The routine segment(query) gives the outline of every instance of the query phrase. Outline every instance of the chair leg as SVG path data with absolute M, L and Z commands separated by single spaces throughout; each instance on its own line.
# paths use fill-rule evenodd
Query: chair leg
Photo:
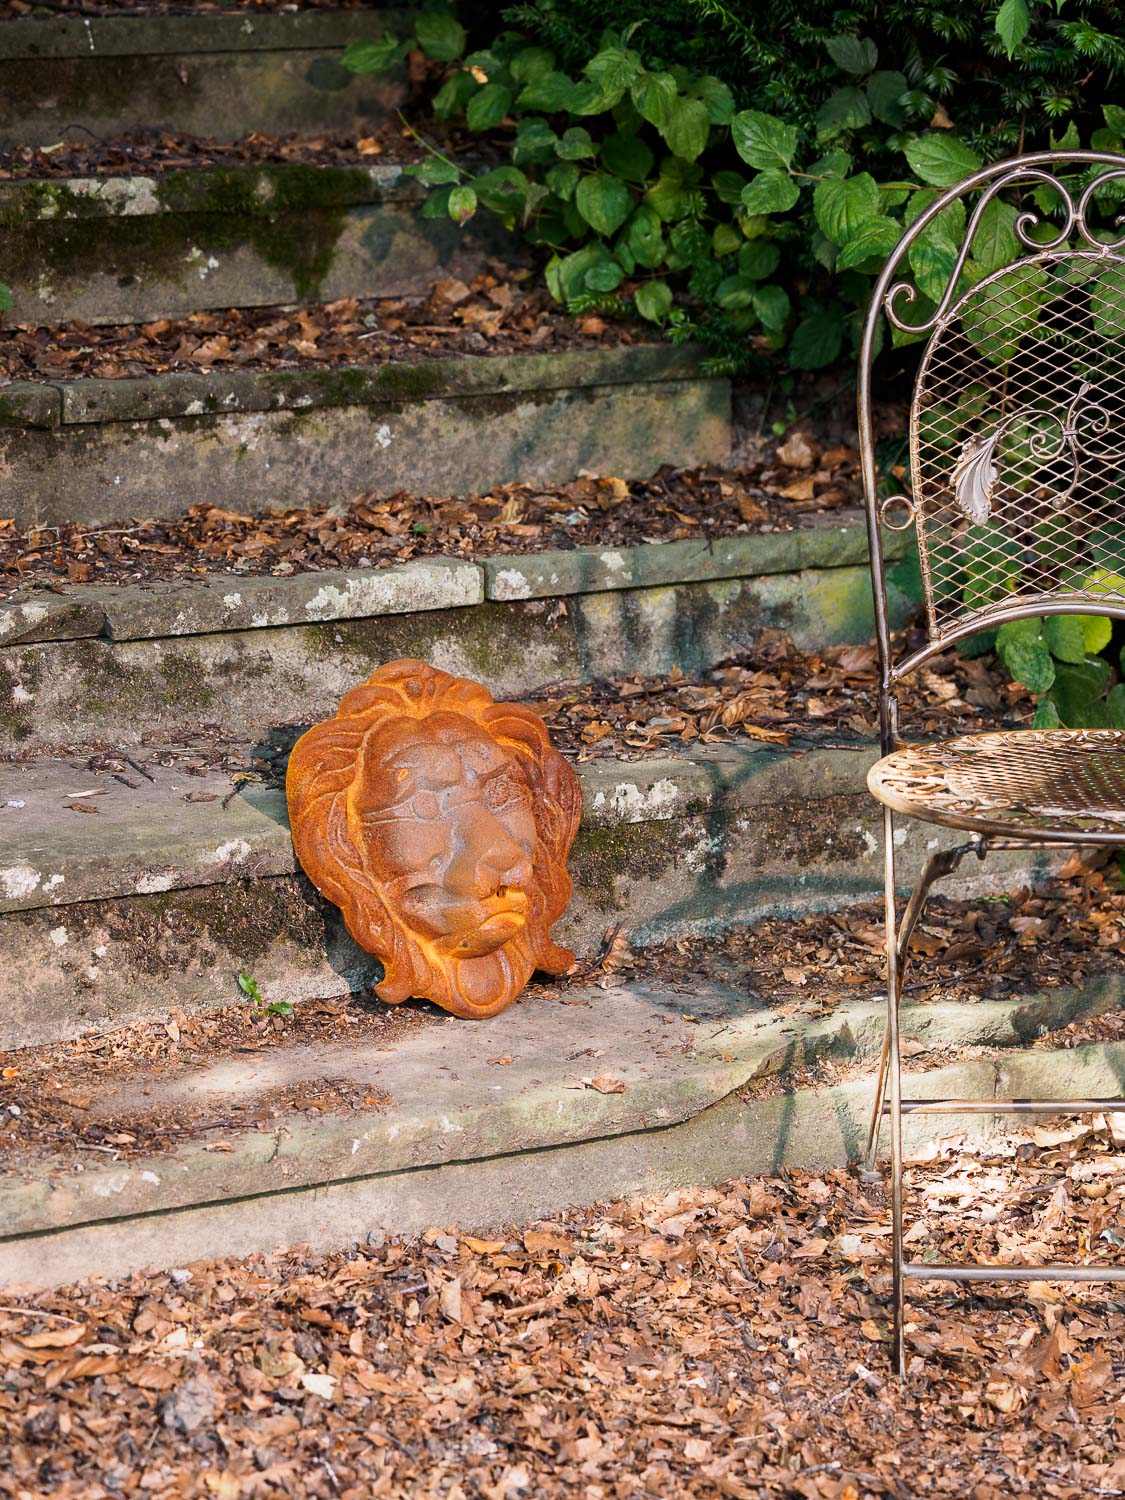
M 968 844 L 939 852 L 930 857 L 918 876 L 899 928 L 896 944 L 897 962 L 895 966 L 896 979 L 895 1010 L 901 1006 L 903 979 L 908 961 L 908 949 L 913 932 L 922 914 L 931 888 L 938 879 L 955 872 L 968 852 L 979 852 L 980 845 Z M 874 1168 L 886 1089 L 889 1052 L 890 1026 L 885 1027 L 864 1162 L 866 1170 Z M 888 1004 L 890 1000 L 890 966 L 888 962 Z M 893 850 L 887 857 L 893 863 Z M 888 927 L 888 944 L 892 937 Z

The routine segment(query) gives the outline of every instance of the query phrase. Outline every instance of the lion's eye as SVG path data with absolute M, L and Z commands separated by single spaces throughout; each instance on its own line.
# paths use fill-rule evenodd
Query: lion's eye
M 485 784 L 483 795 L 486 803 L 491 809 L 498 809 L 507 806 L 519 796 L 519 788 L 513 777 L 507 776 L 499 776 L 492 779 Z

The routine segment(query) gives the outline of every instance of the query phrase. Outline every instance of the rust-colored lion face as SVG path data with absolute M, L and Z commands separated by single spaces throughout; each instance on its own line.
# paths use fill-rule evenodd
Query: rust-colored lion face
M 565 973 L 574 955 L 550 942 L 549 929 L 565 908 L 572 889 L 565 863 L 580 820 L 581 800 L 576 775 L 551 745 L 543 721 L 516 704 L 495 703 L 483 686 L 409 659 L 385 665 L 344 697 L 335 718 L 308 730 L 291 752 L 286 791 L 294 842 L 301 865 L 319 890 L 342 909 L 348 930 L 360 945 L 380 958 L 386 973 L 375 992 L 387 1003 L 426 997 L 457 1015 L 479 1019 L 497 1014 L 516 997 L 535 969 Z

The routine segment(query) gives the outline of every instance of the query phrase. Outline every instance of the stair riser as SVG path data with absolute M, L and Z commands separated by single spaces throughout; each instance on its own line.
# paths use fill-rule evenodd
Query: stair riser
M 32 220 L 5 232 L 4 276 L 13 293 L 12 323 L 51 324 L 78 319 L 91 324 L 131 323 L 186 316 L 203 309 L 266 306 L 304 301 L 423 294 L 444 275 L 470 280 L 491 253 L 517 260 L 501 231 L 460 231 L 449 221 L 421 220 L 409 193 L 393 201 L 330 210 L 283 213 L 164 213 L 62 220 Z M 13 218 L 0 201 L 0 224 Z M 311 167 L 307 171 L 330 173 L 332 169 Z
M 561 617 L 554 600 L 540 599 L 359 619 L 138 641 L 90 639 L 15 646 L 0 650 L 0 749 L 26 751 L 96 742 L 131 743 L 147 733 L 205 723 L 237 736 L 283 734 L 332 714 L 344 693 L 386 661 L 402 657 L 424 659 L 445 670 L 483 680 L 497 698 L 523 697 L 554 681 L 596 681 L 628 671 L 647 674 L 700 671 L 749 649 L 763 627 L 785 628 L 802 650 L 867 640 L 873 628 L 869 576 L 865 568 L 851 567 L 647 589 L 610 591 L 568 597 Z M 906 618 L 906 603 L 896 598 L 896 617 Z
M 268 379 L 227 377 L 233 389 L 246 389 L 268 409 L 234 409 L 242 396 L 186 403 L 189 414 L 137 420 L 91 420 L 79 409 L 89 388 L 119 411 L 183 388 L 183 381 L 80 381 L 69 387 L 10 386 L 6 400 L 32 402 L 44 427 L 0 427 L 0 467 L 7 477 L 6 509 L 20 525 L 53 524 L 70 518 L 100 524 L 126 515 L 171 516 L 202 502 L 250 510 L 407 490 L 432 495 L 478 493 L 505 482 L 549 483 L 570 480 L 583 471 L 627 477 L 646 477 L 663 464 L 687 466 L 724 460 L 730 446 L 730 388 L 727 380 L 670 378 L 668 373 L 689 364 L 676 350 L 627 350 L 594 357 L 584 378 L 581 359 L 564 364 L 572 384 L 539 385 L 532 374 L 552 364 L 541 356 L 449 362 L 471 379 L 481 366 L 489 379 L 500 366 L 523 374 L 520 388 L 461 395 L 450 381 L 450 393 L 421 399 L 367 399 L 349 405 L 356 371 L 315 372 L 310 381 L 319 393 L 300 405 L 268 410 L 272 388 Z M 404 390 L 424 390 L 435 379 L 430 366 L 412 366 L 395 375 Z M 598 384 L 597 369 L 610 371 L 613 383 Z M 225 378 L 215 376 L 204 383 L 221 392 Z M 190 415 L 197 411 L 228 410 L 228 416 Z M 648 378 L 629 379 L 634 368 Z M 64 420 L 55 426 L 60 401 Z
M 233 140 L 254 131 L 271 134 L 293 131 L 369 133 L 372 123 L 403 104 L 407 90 L 400 78 L 355 78 L 339 66 L 339 51 L 350 42 L 378 35 L 381 17 L 377 11 L 331 15 L 109 17 L 40 19 L 5 23 L 0 31 L 0 145 L 50 145 L 62 138 L 83 141 L 90 132 L 104 138 L 143 128 L 180 131 L 220 140 Z M 394 12 L 383 12 L 392 28 L 397 25 Z
M 47 865 L 0 871 L 0 877 L 36 879 L 58 905 L 0 915 L 0 960 L 10 999 L 0 1023 L 0 1050 L 33 1045 L 168 1012 L 177 1005 L 191 1011 L 238 1000 L 237 974 L 252 972 L 268 1000 L 339 996 L 367 988 L 378 975 L 371 959 L 352 944 L 335 909 L 321 900 L 295 868 L 280 792 L 259 803 L 271 809 L 272 833 L 227 840 L 217 849 L 179 848 L 172 830 L 151 871 L 130 877 L 143 894 L 74 902 L 73 895 L 98 886 L 97 862 L 63 871 Z M 654 942 L 687 933 L 709 933 L 768 915 L 792 915 L 873 899 L 881 889 L 880 819 L 877 807 L 861 787 L 871 752 L 819 752 L 801 759 L 745 754 L 726 788 L 696 799 L 673 795 L 670 776 L 652 786 L 650 776 L 603 786 L 603 800 L 588 786 L 586 812 L 570 862 L 575 896 L 554 933 L 585 961 L 595 957 L 607 927 L 620 922 L 635 942 Z M 1010 888 L 1014 874 L 1047 867 L 1046 857 L 998 856 L 969 870 L 956 889 L 960 897 Z M 901 879 L 909 882 L 938 831 L 913 824 L 899 850 Z M 606 808 L 636 807 L 636 821 L 613 821 Z M 102 889 L 117 889 L 119 870 L 105 866 Z
M 785 1168 L 808 1171 L 839 1169 L 862 1154 L 874 1085 L 865 1079 L 827 1089 L 744 1098 L 736 1091 L 678 1124 L 643 1128 L 535 1150 L 516 1132 L 505 1146 L 479 1158 L 286 1190 L 289 1143 L 267 1134 L 243 1171 L 245 1196 L 175 1210 L 86 1224 L 0 1244 L 0 1284 L 32 1288 L 57 1284 L 89 1275 L 116 1277 L 147 1267 L 183 1266 L 199 1258 L 248 1255 L 302 1243 L 322 1252 L 361 1245 L 372 1235 L 413 1236 L 440 1224 L 471 1233 L 490 1232 L 598 1201 L 688 1189 Z M 906 1084 L 947 1097 L 1034 1095 L 1037 1090 L 1118 1093 L 1125 1049 L 1103 1043 L 1068 1052 L 1014 1051 L 999 1064 L 989 1057 L 906 1078 Z M 960 1117 L 955 1126 L 970 1147 L 995 1140 L 1010 1129 L 1010 1117 L 980 1115 Z M 907 1116 L 903 1126 L 904 1148 L 908 1154 L 921 1152 L 936 1131 L 933 1119 Z M 128 1183 L 137 1170 L 123 1166 L 106 1189 L 110 1195 Z M 886 1271 L 887 1257 L 862 1264 Z

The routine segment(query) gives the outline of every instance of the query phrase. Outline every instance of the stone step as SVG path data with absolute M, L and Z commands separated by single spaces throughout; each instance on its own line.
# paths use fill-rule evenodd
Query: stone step
M 7 1002 L 0 1017 L 0 1050 L 39 1044 L 184 1008 L 193 1012 L 237 999 L 237 974 L 252 972 L 269 1001 L 333 997 L 364 990 L 380 977 L 375 961 L 352 944 L 337 913 L 297 871 L 281 785 L 233 781 L 229 769 L 188 771 L 209 749 L 203 741 L 146 760 L 145 773 L 73 756 L 0 764 L 0 965 L 7 977 Z M 865 774 L 877 753 L 871 745 L 790 752 L 751 743 L 718 745 L 626 762 L 607 759 L 576 764 L 583 792 L 583 819 L 570 861 L 575 894 L 554 935 L 586 961 L 594 956 L 608 927 L 621 923 L 637 943 L 717 930 L 761 916 L 795 914 L 875 897 L 882 883 L 878 808 L 865 789 Z M 1014 872 L 1049 868 L 1044 856 L 1001 856 L 962 869 L 958 896 L 1010 888 Z M 898 869 L 908 883 L 927 851 L 948 838 L 936 829 L 913 823 L 904 829 Z M 249 764 L 250 747 L 226 746 L 225 765 Z
M 275 505 L 339 500 L 362 493 L 481 494 L 500 483 L 564 481 L 586 472 L 645 478 L 664 464 L 686 467 L 725 460 L 730 447 L 731 382 L 703 375 L 698 350 L 661 344 L 491 356 L 474 355 L 367 366 L 196 374 L 177 373 L 132 379 L 89 378 L 56 382 L 14 382 L 0 390 L 0 465 L 6 477 L 3 510 L 21 527 L 77 519 L 92 525 L 126 515 L 171 516 L 201 501 L 256 511 Z
M 384 567 L 275 576 L 214 575 L 208 580 L 116 586 L 97 584 L 21 590 L 0 606 L 0 753 L 104 742 L 133 744 L 146 732 L 171 734 L 199 722 L 236 737 L 281 735 L 332 713 L 342 694 L 386 660 L 409 656 L 485 681 L 496 697 L 521 698 L 552 682 L 594 682 L 627 670 L 650 675 L 702 671 L 749 649 L 764 627 L 785 629 L 800 650 L 870 640 L 873 622 L 865 530 L 856 512 L 831 512 L 790 531 L 750 533 L 718 539 L 487 557 L 478 562 L 438 557 Z M 896 626 L 910 617 L 911 603 L 890 585 L 891 614 Z M 888 557 L 900 555 L 901 536 L 890 533 Z
M 445 1019 L 365 1036 L 362 1017 L 345 1016 L 326 1040 L 239 1048 L 177 1072 L 92 1064 L 82 1122 L 113 1122 L 118 1149 L 40 1148 L 22 1143 L 18 1118 L 5 1130 L 0 1195 L 0 1283 L 36 1286 L 268 1250 L 300 1242 L 327 1249 L 454 1224 L 468 1231 L 488 1230 L 606 1198 L 707 1184 L 753 1172 L 839 1167 L 862 1152 L 883 1011 L 878 1001 L 854 1002 L 823 1017 L 770 1010 L 754 993 L 697 985 L 686 993 L 637 982 L 531 995 L 494 1020 L 477 1025 Z M 1030 1039 L 1081 1017 L 1119 1008 L 1125 996 L 1121 975 L 1104 975 L 1086 986 L 961 1005 L 933 1003 L 903 1008 L 903 1033 L 921 1049 L 972 1048 L 976 1058 L 907 1075 L 907 1090 L 932 1097 L 1104 1097 L 1118 1094 L 1125 1046 L 1098 1042 L 1057 1051 L 1029 1048 Z M 979 1115 L 948 1122 L 908 1116 L 904 1134 L 908 1155 L 954 1128 L 979 1141 L 1005 1128 L 1000 1116 Z M 363 1105 L 270 1107 L 278 1092 L 300 1083 L 315 1097 L 318 1083 L 365 1094 Z M 844 1065 L 851 1077 L 831 1087 L 787 1090 L 787 1072 L 820 1058 Z M 171 1118 L 187 1121 L 156 1144 L 150 1141 Z M 13 1059 L 32 1077 L 35 1059 Z
M 0 183 L 0 224 L 4 232 L 3 275 L 13 294 L 10 322 L 31 324 L 144 322 L 190 315 L 200 309 L 263 306 L 313 300 L 422 294 L 441 276 L 472 277 L 490 252 L 513 258 L 516 248 L 491 219 L 462 231 L 449 220 L 423 220 L 417 213 L 426 193 L 396 165 L 350 166 L 288 163 L 171 170 L 153 175 L 27 179 Z
M 228 14 L 85 16 L 44 15 L 0 21 L 0 145 L 50 145 L 62 138 L 112 137 L 136 129 L 165 129 L 230 140 L 256 132 L 339 130 L 367 133 L 373 120 L 402 105 L 407 93 L 401 78 L 356 77 L 339 65 L 340 50 L 352 42 L 371 39 L 387 29 L 401 36 L 408 23 L 406 10 L 374 6 L 360 10 L 256 14 L 245 8 Z

